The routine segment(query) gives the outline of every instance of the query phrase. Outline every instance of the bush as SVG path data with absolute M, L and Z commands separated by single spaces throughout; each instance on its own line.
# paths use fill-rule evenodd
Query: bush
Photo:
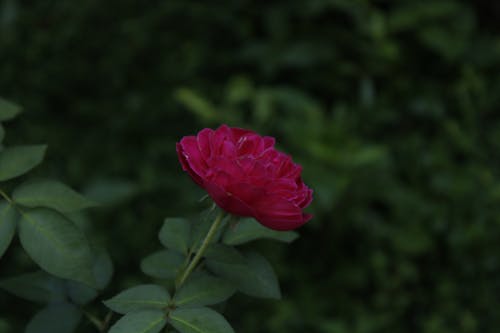
M 59 178 L 91 195 L 109 199 L 109 204 L 93 213 L 93 227 L 103 243 L 108 244 L 117 269 L 109 296 L 145 277 L 136 274 L 141 257 L 159 248 L 155 237 L 164 216 L 193 211 L 195 199 L 204 195 L 181 172 L 175 154 L 175 142 L 205 126 L 214 127 L 223 122 L 251 128 L 279 138 L 283 148 L 304 165 L 305 180 L 315 189 L 314 219 L 301 230 L 302 237 L 290 246 L 259 243 L 255 246 L 269 251 L 283 281 L 284 301 L 261 303 L 240 299 L 226 311 L 237 332 L 426 332 L 494 332 L 500 323 L 498 307 L 499 242 L 500 159 L 499 76 L 500 57 L 498 4 L 486 1 L 441 0 L 428 3 L 401 1 L 332 0 L 204 3 L 193 1 L 97 1 L 73 2 L 3 0 L 0 21 L 0 85 L 2 95 L 25 106 L 26 114 L 10 125 L 5 141 L 10 144 L 45 142 L 51 147 L 45 165 L 36 171 Z M 3 293 L 0 298 L 0 324 L 17 332 L 33 311 L 31 306 Z M 13 246 L 2 259 L 2 277 L 32 270 L 32 264 Z

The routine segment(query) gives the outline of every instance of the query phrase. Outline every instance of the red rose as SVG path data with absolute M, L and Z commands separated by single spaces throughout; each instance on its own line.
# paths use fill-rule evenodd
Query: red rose
M 312 190 L 305 185 L 301 178 L 302 167 L 293 162 L 290 156 L 278 151 L 274 147 L 275 139 L 267 136 L 263 137 L 251 131 L 222 125 L 217 130 L 204 129 L 195 136 L 185 136 L 176 145 L 178 156 L 182 167 L 198 185 L 205 189 L 219 207 L 230 213 L 239 216 L 251 216 L 267 227 L 277 230 L 289 230 L 297 228 L 311 219 L 312 215 L 303 213 L 303 209 L 309 205 L 312 199 Z

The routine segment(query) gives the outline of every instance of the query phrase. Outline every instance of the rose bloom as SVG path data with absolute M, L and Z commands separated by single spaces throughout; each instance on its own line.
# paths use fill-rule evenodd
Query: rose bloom
M 268 136 L 261 136 L 252 131 L 239 128 L 232 128 L 222 124 L 216 131 L 208 128 L 202 130 L 195 136 L 184 136 L 176 146 L 178 156 L 182 167 L 200 187 L 206 190 L 216 204 L 229 213 L 239 216 L 246 216 L 253 217 L 263 225 L 275 230 L 289 230 L 297 228 L 311 219 L 312 215 L 303 213 L 303 209 L 309 205 L 312 199 L 312 190 L 305 185 L 301 178 L 301 166 L 293 162 L 291 157 L 275 149 L 275 139 Z

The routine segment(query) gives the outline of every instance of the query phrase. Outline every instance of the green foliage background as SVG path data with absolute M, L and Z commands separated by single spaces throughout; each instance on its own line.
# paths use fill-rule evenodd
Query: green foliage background
M 495 332 L 500 324 L 500 116 L 500 5 L 494 1 L 326 0 L 253 2 L 244 0 L 207 2 L 177 0 L 43 1 L 0 0 L 0 93 L 25 107 L 26 113 L 8 126 L 6 143 L 48 143 L 47 162 L 36 172 L 61 179 L 95 197 L 109 197 L 109 192 L 122 193 L 123 199 L 92 212 L 94 231 L 109 248 L 117 268 L 109 296 L 129 285 L 147 280 L 139 271 L 140 258 L 160 248 L 157 233 L 165 216 L 183 216 L 201 210 L 197 201 L 204 193 L 179 169 L 174 145 L 181 137 L 223 123 L 250 128 L 277 137 L 280 147 L 304 165 L 304 179 L 315 189 L 314 219 L 300 230 L 302 237 L 291 245 L 273 244 L 263 241 L 255 245 L 277 266 L 285 300 L 267 301 L 236 297 L 225 313 L 237 332 L 326 332 L 330 333 L 423 332 L 428 333 Z M 0 297 L 0 331 L 19 330 L 33 312 L 30 304 L 3 293 Z M 31 270 L 35 266 L 13 246 L 0 265 L 2 276 Z

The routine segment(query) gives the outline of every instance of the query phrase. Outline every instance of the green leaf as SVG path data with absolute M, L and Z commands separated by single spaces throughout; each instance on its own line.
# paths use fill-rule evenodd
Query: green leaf
M 167 320 L 165 312 L 160 310 L 141 310 L 143 311 L 129 313 L 124 316 L 113 325 L 108 333 L 158 333 L 165 327 Z
M 12 324 L 11 321 L 4 317 L 0 317 L 0 332 L 12 332 L 14 331 L 12 327 L 13 326 L 13 322 Z
M 188 306 L 192 307 L 197 306 L 213 305 L 222 302 L 226 300 L 234 294 L 235 288 L 222 279 L 217 278 L 207 275 L 200 275 L 187 280 L 185 284 L 176 292 L 174 299 L 174 304 L 179 307 L 184 307 Z
M 234 247 L 222 244 L 211 244 L 205 252 L 205 257 L 215 261 L 227 264 L 236 265 L 245 265 L 245 257 L 236 249 Z
M 12 240 L 16 230 L 16 225 L 18 217 L 17 213 L 12 206 L 6 202 L 0 202 L 0 258 L 1 258 L 9 246 Z
M 250 253 L 245 256 L 244 262 L 234 262 L 217 260 L 208 258 L 207 263 L 208 268 L 217 275 L 230 281 L 235 284 L 240 291 L 248 295 L 256 297 L 279 299 L 281 296 L 279 284 L 273 269 L 267 260 L 263 257 L 255 253 Z
M 164 246 L 173 250 L 176 250 L 187 255 L 189 246 L 190 238 L 190 223 L 188 220 L 179 218 L 166 218 L 164 223 L 159 233 L 159 237 L 160 241 Z
M 19 223 L 19 235 L 22 246 L 34 261 L 42 268 L 50 273 L 59 277 L 82 282 L 91 286 L 95 286 L 95 280 L 92 270 L 92 257 L 89 244 L 82 231 L 78 228 L 70 221 L 62 215 L 52 210 L 44 208 L 38 208 L 25 211 Z
M 291 231 L 278 231 L 272 230 L 263 226 L 255 220 L 251 218 L 243 218 L 236 225 L 228 228 L 223 237 L 223 242 L 228 245 L 239 245 L 258 239 L 264 238 L 276 240 L 289 243 L 298 238 L 298 233 Z
M 167 307 L 171 299 L 167 290 L 163 287 L 158 285 L 149 284 L 147 285 L 140 285 L 126 290 L 112 298 L 103 302 L 106 306 L 115 312 L 123 314 L 140 310 L 155 309 L 163 309 Z
M 247 263 L 249 269 L 252 273 L 252 275 L 255 279 L 253 283 L 245 278 L 244 283 L 239 286 L 239 289 L 243 292 L 249 295 L 259 297 L 266 297 L 280 299 L 281 295 L 279 283 L 273 268 L 267 260 L 262 256 L 256 253 L 250 253 L 246 255 Z
M 111 279 L 113 271 L 113 266 L 109 255 L 105 249 L 101 247 L 94 249 L 94 256 L 93 271 L 96 282 L 97 289 L 104 289 L 109 283 Z M 84 305 L 95 299 L 98 295 L 97 290 L 79 282 L 67 280 L 66 283 L 68 295 L 75 304 Z
M 94 201 L 104 206 L 110 206 L 120 204 L 134 196 L 137 191 L 137 185 L 127 180 L 117 179 L 97 179 L 85 188 L 84 195 Z
M 214 120 L 217 116 L 216 107 L 207 100 L 194 91 L 190 89 L 186 88 L 181 88 L 174 92 L 175 99 L 184 105 L 188 110 L 192 112 L 197 116 L 206 120 Z
M 198 249 L 211 226 L 211 222 L 215 219 L 215 214 L 209 210 L 204 217 L 202 213 L 202 218 L 193 222 L 191 226 L 190 245 L 190 249 L 194 250 Z M 213 219 L 211 218 L 213 215 Z
M 5 137 L 5 131 L 3 126 L 0 122 L 0 144 L 2 143 Z
M 46 149 L 46 145 L 27 145 L 25 146 L 19 146 L 5 149 L 0 152 L 0 181 L 8 180 L 24 174 L 39 164 L 43 159 Z
M 103 247 L 99 247 L 93 251 L 95 252 L 93 270 L 98 289 L 104 289 L 111 281 L 113 274 L 114 269 L 113 267 L 113 263 L 107 250 Z
M 82 283 L 70 280 L 67 280 L 66 283 L 67 293 L 72 302 L 79 305 L 85 305 L 89 303 L 93 300 L 99 295 L 96 289 L 90 287 Z
M 29 273 L 0 280 L 0 288 L 12 294 L 21 298 L 35 302 L 47 303 L 61 301 L 65 299 L 65 293 L 63 281 L 52 276 L 42 271 L 37 271 L 39 272 Z
M 217 217 L 220 212 L 220 209 L 209 209 L 201 214 L 201 218 L 197 221 L 191 225 L 190 249 L 197 250 L 203 241 L 207 233 L 211 227 L 213 222 Z M 230 218 L 229 214 L 222 221 L 216 233 L 212 239 L 210 243 L 217 243 L 221 237 L 225 226 Z
M 58 304 L 50 305 L 39 312 L 31 319 L 26 328 L 25 333 L 73 333 L 81 319 L 82 314 L 76 306 L 68 303 Z
M 38 207 L 44 207 L 51 208 L 63 213 L 68 213 L 84 209 L 96 205 L 94 203 L 59 181 L 43 180 L 28 181 L 16 188 L 13 193 L 13 197 L 14 201 L 22 205 L 33 208 Z
M 185 259 L 182 255 L 176 252 L 169 250 L 164 250 L 153 253 L 142 260 L 141 265 L 141 270 L 146 274 L 152 277 L 162 279 L 174 279 L 177 275 L 182 267 L 184 263 Z
M 91 235 L 94 233 L 92 223 L 86 211 L 78 211 L 76 212 L 62 214 L 70 220 L 80 229 L 86 234 Z
M 82 314 L 76 306 L 68 303 L 58 304 L 50 305 L 39 312 L 31 319 L 26 328 L 25 333 L 73 333 L 81 319 Z
M 175 310 L 170 313 L 169 319 L 171 323 L 176 329 L 182 333 L 233 333 L 235 332 L 223 316 L 211 309 L 202 307 L 202 308 L 185 309 L 181 308 Z
M 22 108 L 18 105 L 8 101 L 3 98 L 0 97 L 0 121 L 5 121 L 10 120 L 17 116 L 22 110 Z

